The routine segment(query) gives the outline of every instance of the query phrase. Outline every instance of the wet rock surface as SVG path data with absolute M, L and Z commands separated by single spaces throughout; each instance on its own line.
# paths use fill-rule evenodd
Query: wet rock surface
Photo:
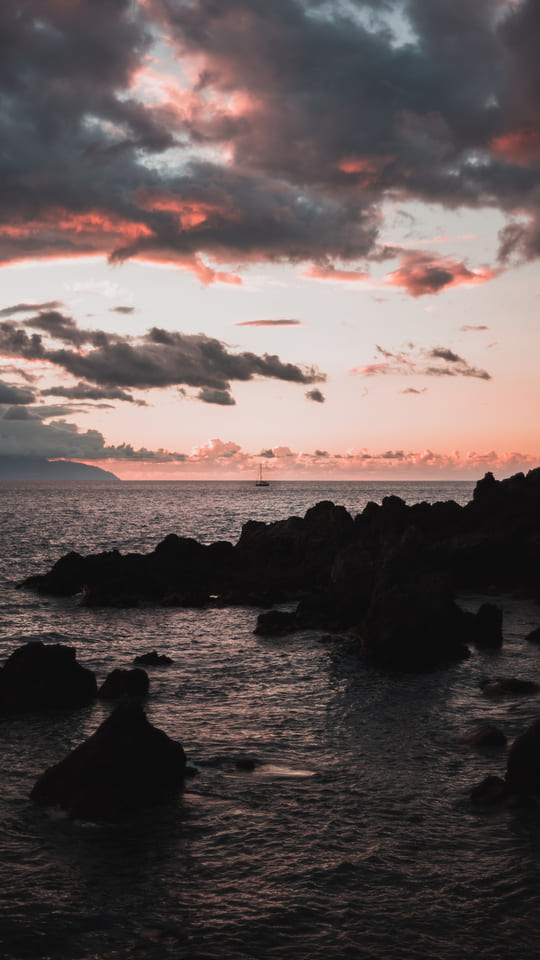
M 135 703 L 126 703 L 118 706 L 93 735 L 40 777 L 31 792 L 32 801 L 42 807 L 58 807 L 74 818 L 101 821 L 118 822 L 137 814 L 148 808 L 174 800 L 183 783 L 186 761 L 183 747 L 149 723 L 141 706 Z

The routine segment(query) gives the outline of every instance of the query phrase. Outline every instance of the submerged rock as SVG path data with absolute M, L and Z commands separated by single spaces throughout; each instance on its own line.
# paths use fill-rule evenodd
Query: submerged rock
M 119 705 L 93 735 L 40 777 L 31 792 L 31 800 L 41 807 L 59 807 L 74 818 L 118 822 L 153 806 L 173 800 L 183 784 L 186 762 L 184 750 L 181 745 L 150 724 L 141 706 L 135 702 Z
M 106 700 L 116 699 L 124 697 L 143 697 L 147 695 L 149 688 L 149 681 L 148 676 L 144 670 L 140 668 L 135 668 L 131 670 L 119 669 L 113 670 L 106 678 L 104 682 L 98 691 L 97 695 L 99 699 Z
M 517 678 L 500 678 L 493 680 L 483 680 L 480 685 L 483 693 L 487 696 L 492 697 L 520 695 L 530 695 L 538 692 L 540 687 L 536 682 Z
M 16 649 L 9 657 L 0 673 L 0 711 L 9 713 L 23 711 L 38 711 L 59 708 L 74 708 L 86 705 L 97 695 L 97 684 L 93 672 L 79 664 L 76 659 L 76 650 L 71 646 L 60 644 L 45 644 L 40 641 L 32 641 Z

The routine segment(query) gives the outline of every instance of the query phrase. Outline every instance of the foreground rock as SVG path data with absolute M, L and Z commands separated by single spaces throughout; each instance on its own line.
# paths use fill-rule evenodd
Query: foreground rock
M 18 648 L 9 657 L 0 673 L 0 711 L 10 713 L 25 711 L 39 711 L 60 708 L 74 708 L 84 706 L 96 696 L 97 686 L 94 674 L 77 662 L 75 648 L 60 644 L 45 644 L 40 641 L 32 641 Z
M 59 807 L 75 818 L 102 821 L 119 822 L 156 805 L 173 801 L 183 784 L 186 761 L 183 748 L 149 723 L 141 706 L 134 703 L 120 704 L 92 736 L 69 754 L 65 759 L 45 772 L 36 783 L 31 793 L 31 799 L 40 807 Z
M 99 699 L 106 700 L 135 697 L 143 697 L 147 695 L 149 690 L 149 681 L 148 676 L 144 670 L 140 668 L 135 668 L 131 670 L 119 669 L 113 670 L 106 678 L 99 690 L 97 695 Z

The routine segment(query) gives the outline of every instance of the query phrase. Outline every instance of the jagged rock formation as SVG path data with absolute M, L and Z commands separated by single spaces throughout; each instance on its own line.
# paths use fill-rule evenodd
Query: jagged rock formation
M 496 648 L 503 642 L 499 608 L 489 604 L 475 617 L 462 613 L 454 602 L 454 590 L 465 587 L 538 591 L 540 562 L 540 468 L 499 482 L 489 473 L 477 484 L 472 501 L 463 508 L 454 502 L 408 505 L 396 496 L 385 497 L 381 505 L 370 502 L 354 520 L 344 508 L 323 500 L 304 515 L 270 523 L 247 521 L 236 545 L 219 541 L 208 546 L 171 534 L 148 555 L 121 555 L 116 551 L 85 557 L 72 552 L 58 561 L 48 573 L 30 578 L 22 585 L 56 596 L 80 593 L 85 604 L 126 606 L 141 603 L 199 607 L 217 595 L 221 603 L 248 603 L 268 607 L 276 602 L 295 601 L 298 605 L 292 617 L 262 615 L 256 628 L 259 633 L 272 633 L 306 627 L 335 631 L 357 629 L 360 651 L 382 665 L 418 668 L 467 655 L 467 643 Z

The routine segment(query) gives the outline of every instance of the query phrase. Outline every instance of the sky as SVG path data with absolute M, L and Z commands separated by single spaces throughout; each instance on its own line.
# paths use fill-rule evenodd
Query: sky
M 253 479 L 261 462 L 269 479 L 476 479 L 490 469 L 499 477 L 540 466 L 538 359 L 540 355 L 540 4 L 535 0 L 89 0 L 12 0 L 0 5 L 0 455 L 29 455 L 94 463 L 125 479 Z

